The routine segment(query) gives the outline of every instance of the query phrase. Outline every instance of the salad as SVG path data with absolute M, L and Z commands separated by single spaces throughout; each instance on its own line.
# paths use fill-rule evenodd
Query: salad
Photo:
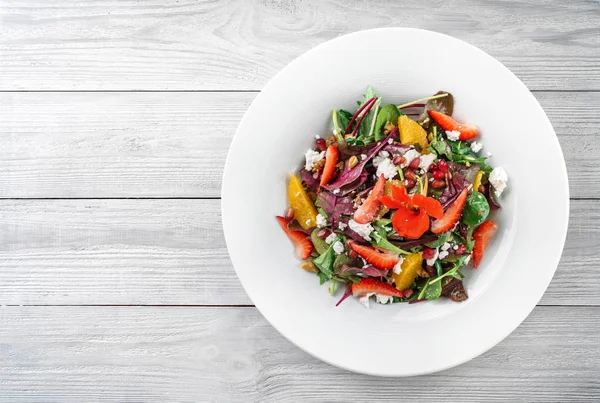
M 507 184 L 507 173 L 500 167 L 492 168 L 482 150 L 477 126 L 453 119 L 454 97 L 443 90 L 432 96 L 401 105 L 387 104 L 369 87 L 354 112 L 341 109 L 332 111 L 333 132 L 322 137 L 317 134 L 314 148 L 306 150 L 304 167 L 290 177 L 288 188 L 289 209 L 284 216 L 278 216 L 277 220 L 294 245 L 302 268 L 317 275 L 321 284 L 329 283 L 329 293 L 334 296 L 337 289 L 346 289 L 337 305 L 353 294 L 368 308 L 370 298 L 381 304 L 406 302 L 412 303 L 444 297 L 459 302 L 468 299 L 462 271 L 466 266 L 476 270 L 481 264 L 486 249 L 498 227 L 489 214 L 500 207 L 499 199 Z

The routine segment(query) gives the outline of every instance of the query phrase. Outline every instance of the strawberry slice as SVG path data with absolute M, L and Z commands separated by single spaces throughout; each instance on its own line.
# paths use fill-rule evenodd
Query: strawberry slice
M 482 259 L 490 239 L 492 238 L 495 233 L 497 229 L 497 225 L 492 221 L 485 221 L 474 231 L 473 235 L 473 239 L 475 243 L 473 250 L 473 267 L 476 268 L 478 267 Z
M 403 298 L 403 292 L 397 289 L 391 285 L 383 282 L 374 278 L 364 278 L 358 283 L 352 284 L 352 290 L 353 296 L 360 298 L 366 295 L 371 293 L 375 293 L 387 296 L 394 296 L 398 297 Z
M 325 157 L 325 164 L 321 178 L 320 186 L 324 186 L 328 184 L 334 174 L 336 165 L 338 162 L 339 157 L 339 153 L 338 149 L 334 145 L 330 145 L 327 150 Z
M 438 235 L 446 232 L 452 229 L 459 220 L 466 202 L 468 192 L 468 188 L 464 188 L 460 195 L 457 198 L 450 206 L 441 219 L 436 220 L 432 221 L 431 226 L 431 232 Z
M 478 130 L 477 126 L 470 124 L 461 124 L 457 122 L 451 117 L 442 113 L 433 110 L 429 110 L 430 116 L 446 131 L 457 131 L 461 133 L 459 139 L 460 140 L 468 140 L 473 138 L 478 135 Z
M 296 254 L 299 259 L 306 260 L 310 255 L 313 249 L 313 244 L 302 231 L 288 229 L 288 224 L 290 220 L 280 216 L 276 216 L 277 220 L 284 231 L 292 241 L 295 246 L 296 250 Z
M 363 204 L 355 211 L 354 215 L 354 219 L 357 223 L 362 224 L 366 224 L 372 221 L 379 211 L 380 203 L 380 198 L 384 195 L 386 179 L 383 175 L 381 175 L 373 189 Z
M 376 249 L 372 247 L 361 245 L 353 241 L 349 241 L 347 242 L 351 249 L 357 253 L 369 263 L 379 269 L 388 270 L 394 267 L 398 263 L 400 259 L 398 255 L 391 251 L 383 249 Z

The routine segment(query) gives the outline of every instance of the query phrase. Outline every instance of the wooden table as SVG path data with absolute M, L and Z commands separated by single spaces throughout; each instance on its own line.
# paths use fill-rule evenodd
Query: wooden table
M 408 1 L 213 1 L 5 0 L 0 3 L 0 371 L 0 401 L 336 401 L 489 401 L 494 400 L 561 401 L 600 401 L 600 108 L 600 6 L 598 0 Z M 268 79 L 292 59 L 321 42 L 349 32 L 380 26 L 412 26 L 440 31 L 468 41 L 499 59 L 523 80 L 544 107 L 557 132 L 566 160 L 570 178 L 571 222 L 562 260 L 550 288 L 524 324 L 496 347 L 465 365 L 429 376 L 404 379 L 384 379 L 353 374 L 318 361 L 282 338 L 258 313 L 242 289 L 229 260 L 222 233 L 219 202 L 221 176 L 227 149 L 241 116 Z M 531 176 L 544 175 L 544 166 L 531 166 Z M 406 44 L 405 51 L 424 51 L 415 44 Z M 540 189 L 540 194 L 552 198 L 553 189 Z

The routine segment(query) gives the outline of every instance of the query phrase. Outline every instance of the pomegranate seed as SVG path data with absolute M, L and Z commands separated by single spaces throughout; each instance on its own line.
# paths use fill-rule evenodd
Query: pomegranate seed
M 411 189 L 416 185 L 416 181 L 414 180 L 409 179 L 405 179 L 403 183 L 403 184 L 407 189 Z
M 406 299 L 410 298 L 414 293 L 414 290 L 410 289 L 408 289 L 403 291 L 403 297 Z
M 317 237 L 321 239 L 325 239 L 329 235 L 329 231 L 325 229 L 321 229 L 317 234 Z
M 401 164 L 405 161 L 405 158 L 401 156 L 396 156 L 392 159 L 392 163 L 397 166 Z
M 424 260 L 432 259 L 435 255 L 435 250 L 431 248 L 427 247 L 424 247 L 422 256 Z
M 421 158 L 417 157 L 410 162 L 409 167 L 410 168 L 414 170 L 418 168 L 420 163 L 420 159 Z
M 445 181 L 442 179 L 434 179 L 430 184 L 430 188 L 438 190 L 444 188 L 446 185 Z
M 449 172 L 449 168 L 447 162 L 444 160 L 440 160 L 438 165 L 440 170 L 445 173 Z
M 407 169 L 404 173 L 404 177 L 409 180 L 416 181 L 416 176 L 414 172 L 414 171 Z
M 459 244 L 457 251 L 456 249 L 456 254 L 462 255 L 463 254 L 466 252 L 466 246 L 461 244 L 460 246 Z
M 325 139 L 320 138 L 316 140 L 316 144 L 320 151 L 326 151 L 327 147 L 327 143 Z
M 355 259 L 358 258 L 358 253 L 353 250 L 350 250 L 349 255 L 349 256 L 351 259 Z
M 290 206 L 286 212 L 285 217 L 286 219 L 291 220 L 294 218 L 294 211 Z
M 437 170 L 433 172 L 433 178 L 438 179 L 444 179 L 445 176 L 443 172 L 439 170 Z

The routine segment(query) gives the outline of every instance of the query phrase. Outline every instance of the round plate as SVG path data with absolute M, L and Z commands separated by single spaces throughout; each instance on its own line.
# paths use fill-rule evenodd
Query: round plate
M 512 332 L 531 312 L 549 284 L 560 258 L 567 230 L 569 206 L 568 183 L 564 159 L 553 128 L 541 107 L 522 82 L 499 62 L 479 49 L 457 39 L 430 31 L 400 28 L 384 28 L 353 33 L 322 44 L 300 56 L 276 75 L 256 98 L 242 120 L 229 150 L 222 186 L 222 219 L 227 246 L 235 269 L 246 291 L 258 309 L 277 330 L 300 348 L 329 363 L 352 371 L 381 376 L 407 376 L 435 372 L 466 362 L 491 348 Z M 509 185 L 501 199 L 502 207 L 495 216 L 499 228 L 478 270 L 464 269 L 468 300 L 460 304 L 444 299 L 416 304 L 371 305 L 367 310 L 354 297 L 335 307 L 342 290 L 332 298 L 316 276 L 301 269 L 290 244 L 274 217 L 285 213 L 287 177 L 302 165 L 304 152 L 314 145 L 315 136 L 331 134 L 331 111 L 338 108 L 353 109 L 368 85 L 372 85 L 383 102 L 401 104 L 445 89 L 455 96 L 455 118 L 476 123 L 480 127 L 484 153 L 491 152 L 490 164 L 504 167 L 509 176 Z M 542 166 L 545 175 L 537 174 Z

